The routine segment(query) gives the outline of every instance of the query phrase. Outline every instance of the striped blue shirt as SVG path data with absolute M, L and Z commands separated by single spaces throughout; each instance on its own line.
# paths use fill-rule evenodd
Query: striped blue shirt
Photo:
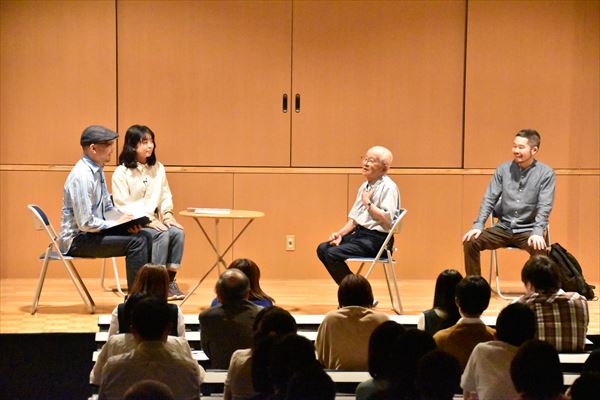
M 106 220 L 106 213 L 114 207 L 107 189 L 105 177 L 103 169 L 88 157 L 84 155 L 72 169 L 65 183 L 61 221 L 61 231 L 59 239 L 60 250 L 64 254 L 68 252 L 74 237 L 81 232 L 97 232 L 110 226 Z

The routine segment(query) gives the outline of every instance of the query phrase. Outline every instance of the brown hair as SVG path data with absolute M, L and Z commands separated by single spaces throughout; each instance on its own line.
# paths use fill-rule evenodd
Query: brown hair
M 137 273 L 136 278 L 130 291 L 129 296 L 137 293 L 141 293 L 145 295 L 150 295 L 166 302 L 168 298 L 168 293 L 169 277 L 165 266 L 161 265 L 147 263 Z
M 249 300 L 267 300 L 274 304 L 275 300 L 264 292 L 261 288 L 259 283 L 260 277 L 260 270 L 257 264 L 253 261 L 249 259 L 245 258 L 240 258 L 233 261 L 228 267 L 238 269 L 244 273 L 248 278 L 250 282 L 250 291 Z

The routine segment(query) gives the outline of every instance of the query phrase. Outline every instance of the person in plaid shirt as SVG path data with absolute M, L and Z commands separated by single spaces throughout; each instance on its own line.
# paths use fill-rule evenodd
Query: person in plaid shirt
M 556 264 L 550 258 L 544 255 L 534 255 L 526 263 L 520 276 L 528 292 L 515 301 L 528 305 L 535 312 L 537 328 L 536 338 L 553 344 L 558 352 L 580 352 L 584 350 L 586 336 L 589 319 L 587 301 L 585 297 L 575 292 L 566 292 L 562 290 Z

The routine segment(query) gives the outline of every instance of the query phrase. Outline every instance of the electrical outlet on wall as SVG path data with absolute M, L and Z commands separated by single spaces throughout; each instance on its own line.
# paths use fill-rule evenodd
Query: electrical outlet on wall
M 286 251 L 294 251 L 295 249 L 295 235 L 286 235 Z

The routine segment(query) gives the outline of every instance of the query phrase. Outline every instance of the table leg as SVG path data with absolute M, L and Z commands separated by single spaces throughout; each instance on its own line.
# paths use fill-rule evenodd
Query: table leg
M 180 304 L 181 307 L 187 300 L 197 289 L 201 284 L 215 268 L 221 264 L 226 268 L 228 268 L 224 260 L 224 256 L 233 246 L 243 233 L 253 221 L 251 218 L 246 224 L 234 238 L 232 241 L 221 254 L 218 249 L 212 241 L 204 228 L 200 222 L 199 219 L 195 218 L 198 225 L 216 254 L 217 255 L 217 259 L 211 268 L 204 274 L 196 285 L 185 297 Z M 218 235 L 218 228 L 217 230 L 217 237 Z

